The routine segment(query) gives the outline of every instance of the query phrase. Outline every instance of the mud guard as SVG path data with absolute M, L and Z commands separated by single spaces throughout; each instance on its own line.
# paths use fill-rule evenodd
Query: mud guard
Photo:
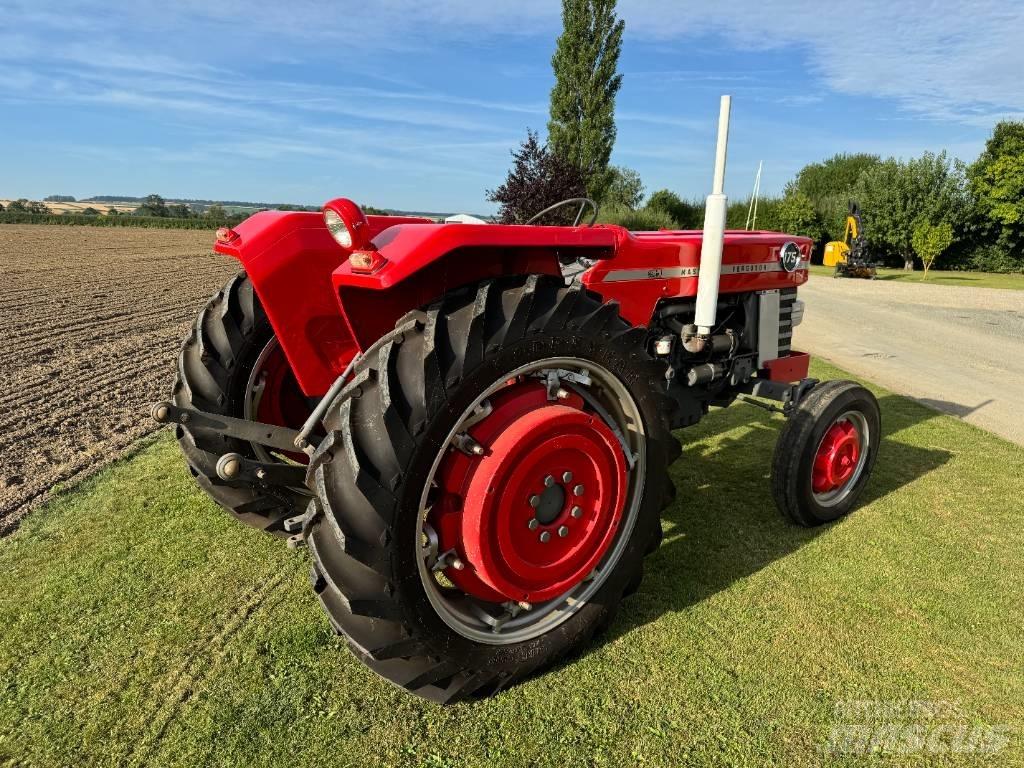
M 217 242 L 214 251 L 237 259 L 248 275 L 304 394 L 310 397 L 322 396 L 360 348 L 340 311 L 338 299 L 331 282 L 331 274 L 349 255 L 330 236 L 319 212 L 264 211 L 254 215 L 233 228 L 237 236 L 228 242 Z M 372 235 L 399 224 L 428 222 L 427 218 L 368 216 Z

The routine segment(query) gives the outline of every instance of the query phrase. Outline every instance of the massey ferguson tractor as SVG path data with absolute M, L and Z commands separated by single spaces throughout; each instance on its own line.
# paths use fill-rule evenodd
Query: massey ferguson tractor
M 708 196 L 704 231 L 637 232 L 595 223 L 597 206 L 589 199 L 564 200 L 576 218 L 573 225 L 442 223 L 420 218 L 365 215 L 350 199 L 332 199 L 320 213 L 267 211 L 217 233 L 216 252 L 238 259 L 243 269 L 202 309 L 181 349 L 172 399 L 152 407 L 157 422 L 172 423 L 189 468 L 207 494 L 235 517 L 309 547 L 312 586 L 334 628 L 363 662 L 382 677 L 417 695 L 442 702 L 492 694 L 585 646 L 640 584 L 644 559 L 661 541 L 660 514 L 675 498 L 668 468 L 681 454 L 673 431 L 695 424 L 710 410 L 744 398 L 786 416 L 771 466 L 771 490 L 780 511 L 797 525 L 813 526 L 840 518 L 853 508 L 873 468 L 880 440 L 879 406 L 870 392 L 853 382 L 808 379 L 808 357 L 790 346 L 804 309 L 796 291 L 807 279 L 812 241 L 775 232 L 726 232 L 724 182 L 729 107 L 723 97 L 712 195 Z

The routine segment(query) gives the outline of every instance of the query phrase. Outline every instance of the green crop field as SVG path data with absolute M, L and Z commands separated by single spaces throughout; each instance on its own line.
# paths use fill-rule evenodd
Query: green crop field
M 1021 524 L 1024 450 L 901 397 L 879 391 L 886 434 L 863 507 L 839 524 L 808 531 L 784 523 L 771 503 L 766 473 L 781 419 L 741 403 L 712 415 L 685 435 L 685 452 L 674 468 L 679 497 L 664 519 L 665 543 L 647 562 L 647 576 L 639 592 L 624 603 L 612 628 L 577 658 L 489 700 L 443 708 L 412 698 L 368 673 L 331 633 L 307 583 L 307 553 L 236 524 L 207 501 L 190 479 L 169 434 L 32 514 L 0 547 L 0 765 L 484 766 L 817 765 L 864 761 L 873 765 L 1023 763 L 1020 727 L 1024 724 L 1024 528 Z M 928 750 L 881 760 L 828 752 L 831 729 L 849 723 L 851 702 L 941 702 L 913 721 L 930 730 L 952 716 L 960 728 L 997 729 L 1001 751 L 984 756 Z M 829 377 L 840 373 L 818 363 L 813 375 Z
M 926 280 L 923 275 L 923 271 L 908 272 L 893 268 L 879 268 L 876 280 L 946 286 L 966 286 L 1020 290 L 1024 290 L 1024 274 L 1016 273 L 1009 274 L 962 271 L 946 271 L 930 270 Z M 812 275 L 833 277 L 834 268 L 811 264 L 810 271 Z

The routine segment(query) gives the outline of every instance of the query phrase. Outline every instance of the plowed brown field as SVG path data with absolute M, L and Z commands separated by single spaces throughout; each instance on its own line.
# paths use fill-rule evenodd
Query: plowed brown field
M 213 232 L 30 225 L 0 225 L 0 435 L 0 535 L 13 529 L 19 519 L 56 489 L 84 477 L 116 459 L 139 438 L 158 428 L 148 415 L 148 405 L 169 395 L 177 351 L 189 324 L 205 302 L 239 267 L 232 259 L 211 254 Z

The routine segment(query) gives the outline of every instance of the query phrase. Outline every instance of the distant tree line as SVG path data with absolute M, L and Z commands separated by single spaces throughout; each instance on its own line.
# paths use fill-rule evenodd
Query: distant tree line
M 156 193 L 145 197 L 135 198 L 108 196 L 98 196 L 82 202 L 95 203 L 100 207 L 90 206 L 80 210 L 56 213 L 43 202 L 21 199 L 10 202 L 6 209 L 0 204 L 0 223 L 29 223 L 104 226 L 134 226 L 166 228 L 204 229 L 236 225 L 254 213 L 272 209 L 267 207 L 244 211 L 227 210 L 238 203 L 208 201 L 168 201 Z M 320 212 L 320 207 L 291 204 L 272 206 L 273 210 Z M 102 203 L 135 201 L 138 205 L 134 210 L 124 211 L 114 207 L 104 207 Z M 49 202 L 76 202 L 71 196 L 51 195 L 45 199 Z M 385 214 L 389 212 L 370 206 L 362 206 L 366 214 Z
M 912 269 L 918 266 L 1003 272 L 1024 272 L 1024 121 L 999 122 L 980 156 L 970 166 L 942 151 L 904 160 L 868 154 L 841 154 L 805 166 L 785 187 L 782 194 L 758 199 L 755 228 L 813 237 L 819 257 L 826 241 L 842 240 L 850 201 L 859 203 L 869 250 L 873 257 L 889 265 Z M 500 217 L 505 222 L 522 222 L 556 200 L 584 195 L 588 192 L 586 175 L 533 133 L 513 154 L 513 164 L 505 183 L 488 195 L 501 204 Z M 686 200 L 666 188 L 646 196 L 639 174 L 630 169 L 609 165 L 602 178 L 600 222 L 619 224 L 633 230 L 698 229 L 703 226 L 703 201 Z M 728 209 L 727 226 L 742 230 L 748 222 L 750 198 L 734 201 Z
M 127 213 L 110 206 L 105 212 L 90 206 L 78 211 L 56 214 L 45 203 L 21 199 L 10 202 L 6 210 L 0 205 L 0 223 L 76 224 L 98 226 L 135 226 L 200 229 L 236 225 L 247 217 L 249 213 L 230 213 L 220 203 L 213 203 L 200 210 L 183 203 L 168 203 L 159 195 L 153 194 L 141 199 L 141 205 Z M 49 202 L 58 202 L 54 198 L 60 196 L 50 196 Z
M 970 166 L 942 151 L 904 160 L 864 154 L 838 154 L 824 161 L 805 166 L 786 186 L 782 196 L 760 201 L 757 226 L 813 237 L 820 247 L 827 241 L 842 239 L 849 201 L 856 201 L 860 207 L 870 254 L 890 264 L 912 269 L 918 264 L 943 268 L 1007 272 L 1024 272 L 1024 122 L 1008 121 L 997 124 L 982 153 Z M 730 209 L 730 226 L 743 226 L 746 203 Z
M 868 247 L 873 258 L 912 269 L 916 266 L 995 271 L 1024 271 L 1024 122 L 999 122 L 980 157 L 970 167 L 943 151 L 905 160 L 868 154 L 842 154 L 805 166 L 785 187 L 782 195 L 759 199 L 755 227 L 811 237 L 816 241 L 818 256 L 827 241 L 842 239 L 850 201 L 859 203 Z M 686 201 L 669 189 L 657 190 L 647 197 L 638 172 L 609 164 L 616 135 L 614 116 L 615 99 L 623 80 L 617 69 L 624 26 L 616 14 L 616 0 L 562 0 L 562 28 L 551 63 L 556 83 L 551 90 L 547 141 L 528 129 L 526 139 L 512 153 L 512 165 L 503 184 L 487 192 L 487 198 L 499 206 L 498 219 L 506 223 L 522 223 L 554 203 L 567 198 L 588 197 L 601 204 L 600 221 L 619 224 L 633 230 L 701 228 L 703 221 L 703 201 Z M 747 227 L 750 199 L 735 201 L 728 209 L 727 225 L 735 230 Z M 566 206 L 539 223 L 570 223 L 579 209 Z

